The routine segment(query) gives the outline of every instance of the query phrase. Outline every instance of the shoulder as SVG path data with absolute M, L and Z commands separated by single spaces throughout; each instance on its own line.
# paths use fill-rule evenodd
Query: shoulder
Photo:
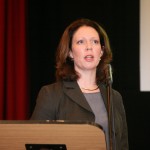
M 53 92 L 57 91 L 55 92 L 57 92 L 62 89 L 62 82 L 56 82 L 54 83 L 45 85 L 41 87 L 40 91 L 44 91 L 48 93 Z
M 116 98 L 121 99 L 122 99 L 122 97 L 119 91 L 118 91 L 113 88 L 111 88 L 111 95 Z M 103 83 L 99 84 L 100 88 L 103 93 L 107 94 L 107 88 L 106 84 L 101 84 Z
M 75 89 L 79 88 L 77 84 L 77 82 L 70 82 L 64 81 L 60 81 L 58 82 L 54 82 L 56 83 L 49 84 L 42 86 L 39 92 L 39 94 L 41 93 L 45 95 L 49 94 L 47 95 L 52 95 L 56 96 L 57 94 L 57 98 L 60 94 L 61 95 L 69 89 Z
M 122 108 L 123 106 L 123 101 L 121 93 L 117 90 L 113 88 L 111 88 L 111 97 L 113 102 L 115 106 L 115 107 Z M 104 93 L 107 95 L 107 86 L 104 84 L 102 84 L 100 85 L 103 92 Z
M 114 89 L 112 89 L 112 95 L 114 103 L 117 104 L 123 103 L 123 101 L 122 96 L 120 92 Z
M 111 93 L 112 97 L 116 99 L 117 98 L 118 99 L 122 99 L 122 97 L 120 93 L 120 92 L 113 88 L 111 88 Z M 107 93 L 107 88 L 106 84 L 101 84 L 99 85 L 101 89 Z
M 112 95 L 117 98 L 122 99 L 122 96 L 119 91 L 118 91 L 114 89 L 112 89 Z
M 54 82 L 56 83 L 49 84 L 42 86 L 39 92 L 38 97 L 46 97 L 44 98 L 48 97 L 51 98 L 55 98 L 57 94 L 57 97 L 59 97 L 59 95 L 62 95 L 62 85 L 63 87 L 62 82 Z
M 116 90 L 112 89 L 113 105 L 116 109 L 117 110 L 121 113 L 123 113 L 124 115 L 125 111 L 122 95 L 120 94 L 121 93 Z

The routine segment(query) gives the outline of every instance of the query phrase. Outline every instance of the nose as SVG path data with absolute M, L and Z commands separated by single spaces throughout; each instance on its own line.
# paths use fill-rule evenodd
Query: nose
M 92 50 L 91 46 L 89 49 L 87 46 L 86 50 Z
M 91 43 L 87 43 L 86 50 L 92 50 L 92 44 Z

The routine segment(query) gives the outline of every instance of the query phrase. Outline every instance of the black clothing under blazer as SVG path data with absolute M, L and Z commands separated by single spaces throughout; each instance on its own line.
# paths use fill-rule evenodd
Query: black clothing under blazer
M 65 81 L 61 82 L 57 82 L 53 84 L 47 85 L 42 87 L 38 95 L 35 108 L 32 115 L 30 119 L 33 120 L 65 120 L 78 121 L 82 121 L 95 122 L 95 117 L 89 105 L 79 87 L 77 83 L 78 82 L 68 82 Z M 111 92 L 111 101 L 113 101 L 114 111 L 115 128 L 116 146 L 116 150 L 128 150 L 128 133 L 127 129 L 126 116 L 125 112 L 121 95 L 116 91 L 112 89 Z M 99 85 L 104 102 L 104 103 L 107 108 L 107 93 L 106 86 L 102 84 Z

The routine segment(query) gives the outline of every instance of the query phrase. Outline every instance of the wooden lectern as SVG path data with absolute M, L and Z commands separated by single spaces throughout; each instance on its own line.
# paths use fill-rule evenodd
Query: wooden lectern
M 51 148 L 37 148 L 36 150 L 65 150 L 62 146 L 62 145 L 66 145 L 66 150 L 106 150 L 106 146 L 105 135 L 101 127 L 98 125 L 94 123 L 85 122 L 81 122 L 59 121 L 32 121 L 28 120 L 30 121 L 0 121 L 0 150 L 27 150 L 27 144 L 29 147 L 28 149 L 35 150 L 31 145 L 33 144 L 37 146 L 38 145 L 51 145 L 60 146 L 55 149 Z

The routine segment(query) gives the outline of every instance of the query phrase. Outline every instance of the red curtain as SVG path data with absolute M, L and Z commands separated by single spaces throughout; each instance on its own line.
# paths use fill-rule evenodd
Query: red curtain
M 3 120 L 24 120 L 28 118 L 28 107 L 29 103 L 28 86 L 28 82 L 27 59 L 26 36 L 26 5 L 25 0 L 0 0 L 0 119 Z

